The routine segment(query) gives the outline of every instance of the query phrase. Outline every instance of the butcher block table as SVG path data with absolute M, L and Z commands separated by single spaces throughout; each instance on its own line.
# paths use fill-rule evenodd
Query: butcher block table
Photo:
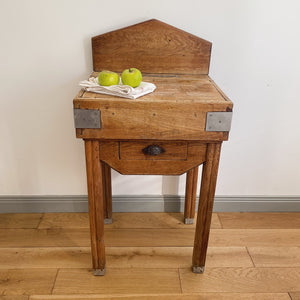
M 177 175 L 187 173 L 184 215 L 184 222 L 188 224 L 193 223 L 197 189 L 198 166 L 203 164 L 200 193 L 192 261 L 192 272 L 203 274 L 205 263 L 220 154 L 222 142 L 228 139 L 232 114 L 233 103 L 229 100 L 208 75 L 211 49 L 211 43 L 174 27 L 157 20 L 150 20 L 138 24 L 100 35 L 92 38 L 92 50 L 94 72 L 90 75 L 95 77 L 102 70 L 109 70 L 121 73 L 125 69 L 132 67 L 140 69 L 143 75 L 143 81 L 154 83 L 157 87 L 154 92 L 134 100 L 89 92 L 82 89 L 73 100 L 76 137 L 84 140 L 87 176 L 92 260 L 95 275 L 105 275 L 105 265 L 104 223 L 112 223 L 111 167 L 122 174 Z

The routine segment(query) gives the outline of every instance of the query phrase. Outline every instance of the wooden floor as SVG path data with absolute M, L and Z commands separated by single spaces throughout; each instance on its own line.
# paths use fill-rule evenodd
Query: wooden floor
M 88 221 L 88 215 L 84 213 L 48 213 L 46 214 L 0 214 L 0 299 L 30 300 L 99 299 L 129 299 L 154 300 L 158 299 L 175 300 L 187 299 L 191 300 L 202 299 L 263 299 L 300 299 L 300 213 L 214 213 L 213 218 L 205 274 L 195 274 L 191 272 L 191 260 L 194 232 L 194 225 L 186 225 L 182 223 L 183 216 L 179 213 L 115 213 L 113 225 L 105 225 L 105 236 L 107 255 L 107 274 L 103 277 L 96 277 L 92 274 Z

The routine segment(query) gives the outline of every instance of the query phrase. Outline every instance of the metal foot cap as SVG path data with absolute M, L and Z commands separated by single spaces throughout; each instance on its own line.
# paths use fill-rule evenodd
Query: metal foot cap
M 193 224 L 194 220 L 193 218 L 185 218 L 184 221 L 185 224 Z
M 193 266 L 192 268 L 192 272 L 195 273 L 200 274 L 204 273 L 205 267 L 204 266 L 200 267 L 202 266 Z
M 103 269 L 94 269 L 94 275 L 97 276 L 104 276 L 105 274 L 106 269 L 105 268 Z
M 104 220 L 104 224 L 112 224 L 112 218 L 105 218 Z

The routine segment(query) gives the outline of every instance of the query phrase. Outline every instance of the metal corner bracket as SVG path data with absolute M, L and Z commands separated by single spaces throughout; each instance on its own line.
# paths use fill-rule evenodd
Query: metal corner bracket
M 90 129 L 97 128 L 101 128 L 101 111 L 97 109 L 78 109 L 74 108 L 74 118 L 75 128 L 92 128 Z
M 206 119 L 206 125 L 205 130 L 208 131 L 221 131 L 226 132 L 230 131 L 232 118 L 232 112 L 207 112 Z

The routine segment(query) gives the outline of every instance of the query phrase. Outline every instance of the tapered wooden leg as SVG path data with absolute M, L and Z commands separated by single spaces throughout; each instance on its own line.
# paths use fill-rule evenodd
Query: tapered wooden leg
M 193 254 L 192 269 L 194 273 L 203 273 L 204 271 L 207 250 L 209 235 L 212 214 L 214 197 L 217 178 L 218 169 L 221 146 L 221 143 L 209 144 L 207 149 L 206 160 L 203 165 L 201 185 L 198 210 Z
M 187 172 L 186 179 L 186 187 L 185 198 L 184 219 L 184 223 L 187 224 L 193 224 L 195 213 L 196 195 L 197 191 L 197 187 L 198 173 L 199 167 L 197 166 Z
M 104 233 L 104 206 L 103 177 L 102 166 L 100 162 L 99 151 L 99 142 L 92 140 L 85 140 L 86 165 L 88 189 L 89 209 L 90 230 L 91 238 L 91 248 L 93 267 L 95 271 L 94 274 L 97 275 L 104 275 L 105 271 L 105 256 Z
M 101 162 L 102 168 L 103 183 L 104 201 L 104 223 L 107 224 L 111 224 L 112 222 L 112 197 L 111 178 L 111 170 L 110 166 L 105 163 Z

